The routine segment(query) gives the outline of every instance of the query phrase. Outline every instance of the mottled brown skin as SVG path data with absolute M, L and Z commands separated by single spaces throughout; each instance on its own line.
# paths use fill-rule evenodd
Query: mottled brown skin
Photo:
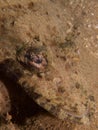
M 54 47 L 51 51 L 53 58 L 54 56 L 54 61 L 51 61 L 51 57 L 48 56 L 49 53 L 50 55 L 50 52 L 46 51 L 47 55 L 48 58 L 47 61 L 50 60 L 49 65 L 45 58 L 45 57 L 40 54 L 36 54 L 42 57 L 42 61 L 39 65 L 34 61 L 36 58 L 32 61 L 32 60 L 27 59 L 26 61 L 24 57 L 26 53 L 25 49 L 26 50 L 28 50 L 28 47 L 25 47 L 17 56 L 16 54 L 16 59 L 11 58 L 7 60 L 4 61 L 1 65 L 1 69 L 5 74 L 7 77 L 12 79 L 17 83 L 32 97 L 34 101 L 42 107 L 44 108 L 52 114 L 60 119 L 64 120 L 67 118 L 74 121 L 79 122 L 85 123 L 89 122 L 89 114 L 94 112 L 94 102 L 90 101 L 89 96 L 90 92 L 88 90 L 87 84 L 81 75 L 74 74 L 71 69 L 74 68 L 72 69 L 76 68 L 69 65 L 70 69 L 70 71 L 65 66 L 64 68 L 64 64 L 68 66 L 65 60 L 62 60 L 62 58 L 56 59 L 55 56 L 57 52 L 53 52 L 55 51 Z M 72 62 L 76 65 L 72 59 L 68 58 L 67 60 L 71 60 L 69 61 Z M 73 53 L 72 50 L 71 48 L 71 53 Z M 33 66 L 33 71 L 32 69 L 30 70 Z M 37 71 L 34 70 L 38 69 L 37 70 Z M 57 47 L 59 46 L 54 46 Z

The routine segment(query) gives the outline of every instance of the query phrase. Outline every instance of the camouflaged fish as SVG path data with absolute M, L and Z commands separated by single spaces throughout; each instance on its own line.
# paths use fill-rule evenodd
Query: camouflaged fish
M 76 52 L 77 48 L 76 50 L 75 44 L 74 46 L 72 42 L 67 41 L 67 43 L 56 44 L 51 46 L 52 45 L 38 45 L 32 44 L 32 46 L 28 45 L 22 45 L 22 46 L 17 48 L 17 50 L 11 43 L 7 43 L 7 47 L 6 45 L 5 47 L 3 43 L 0 43 L 0 54 L 1 58 L 0 71 L 2 71 L 8 78 L 12 79 L 21 86 L 32 99 L 39 105 L 56 117 L 63 120 L 69 119 L 73 121 L 85 123 L 89 122 L 89 120 L 93 114 L 94 112 L 94 97 L 90 94 L 89 90 L 88 85 L 81 73 L 80 74 L 78 64 L 79 57 Z

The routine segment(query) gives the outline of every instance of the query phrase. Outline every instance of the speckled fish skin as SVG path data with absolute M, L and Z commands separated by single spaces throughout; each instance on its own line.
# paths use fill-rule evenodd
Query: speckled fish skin
M 25 64 L 24 57 L 25 52 L 23 48 L 22 53 L 17 57 L 19 58 L 20 56 L 20 62 L 12 58 L 9 58 L 3 62 L 0 66 L 1 70 L 8 77 L 12 79 L 17 83 L 27 92 L 30 97 L 32 97 L 35 102 L 48 111 L 55 116 L 62 120 L 69 119 L 77 122 L 84 123 L 88 123 L 91 117 L 94 112 L 94 104 L 95 106 L 93 99 L 90 98 L 91 92 L 89 92 L 88 86 L 85 80 L 82 75 L 83 74 L 80 74 L 78 68 L 76 71 L 76 66 L 78 66 L 78 64 L 75 59 L 79 58 L 74 52 L 75 47 L 71 47 L 71 50 L 66 50 L 72 53 L 70 54 L 75 56 L 74 57 L 73 59 L 71 56 L 67 58 L 67 62 L 65 59 L 62 55 L 63 54 L 65 55 L 65 53 L 60 53 L 62 54 L 58 57 L 57 55 L 60 50 L 60 47 L 59 50 L 57 44 L 55 47 L 48 47 L 46 51 L 47 55 L 48 64 L 45 70 L 43 71 L 36 70 L 28 69 L 28 64 L 24 65 Z

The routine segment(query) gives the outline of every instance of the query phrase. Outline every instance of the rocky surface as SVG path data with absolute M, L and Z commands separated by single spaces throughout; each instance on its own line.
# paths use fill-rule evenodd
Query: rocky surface
M 0 81 L 0 116 L 2 121 L 2 118 L 5 118 L 7 113 L 11 110 L 10 101 L 9 95 L 8 91 L 3 83 Z

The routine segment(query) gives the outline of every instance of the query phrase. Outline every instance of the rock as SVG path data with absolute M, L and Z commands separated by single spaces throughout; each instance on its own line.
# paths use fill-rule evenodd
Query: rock
M 7 89 L 4 84 L 0 81 L 0 118 L 5 117 L 3 116 L 7 115 L 7 113 L 11 110 L 11 106 L 9 94 Z

